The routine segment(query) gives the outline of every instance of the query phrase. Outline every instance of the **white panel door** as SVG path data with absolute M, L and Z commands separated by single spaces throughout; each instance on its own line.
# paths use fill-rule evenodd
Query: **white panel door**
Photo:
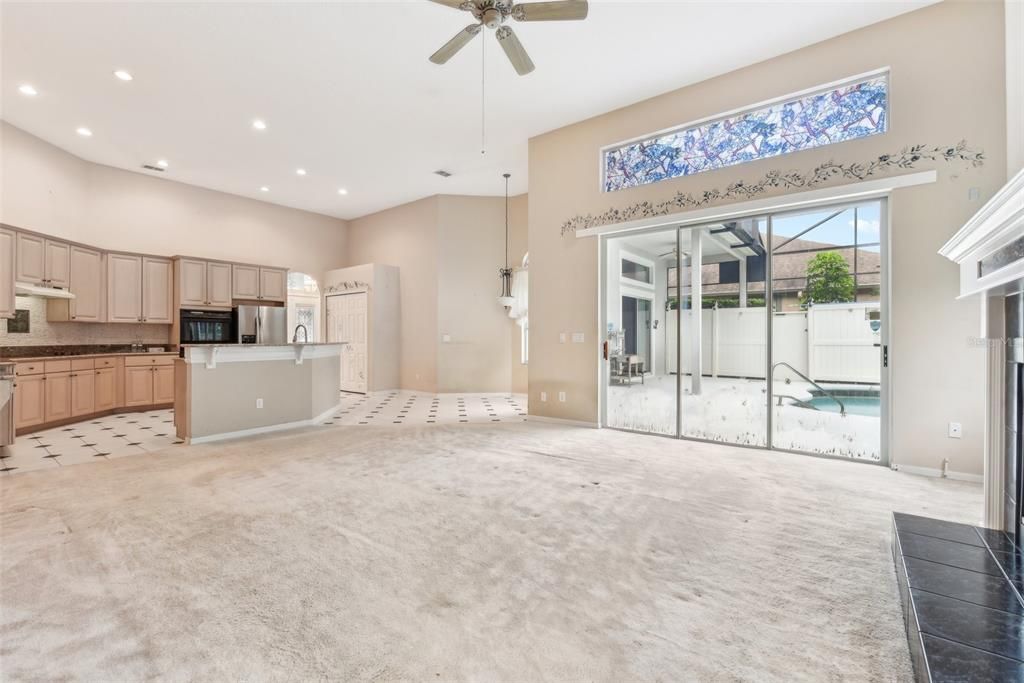
M 341 354 L 341 390 L 360 393 L 367 393 L 368 362 L 367 335 L 368 318 L 367 313 L 367 293 L 362 292 L 350 294 L 327 296 L 327 342 L 348 342 Z

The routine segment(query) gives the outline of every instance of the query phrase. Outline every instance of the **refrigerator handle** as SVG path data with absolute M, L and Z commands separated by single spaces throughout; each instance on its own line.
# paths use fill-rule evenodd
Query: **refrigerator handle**
M 262 343 L 261 315 L 258 311 L 255 318 L 256 342 L 258 344 Z

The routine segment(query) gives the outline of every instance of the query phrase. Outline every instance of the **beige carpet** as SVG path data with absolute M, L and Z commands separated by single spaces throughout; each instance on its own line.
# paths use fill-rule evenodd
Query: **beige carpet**
M 910 669 L 889 547 L 889 513 L 894 509 L 975 523 L 982 507 L 980 486 L 899 474 L 880 467 L 603 431 L 524 425 L 323 429 L 19 475 L 2 479 L 1 679 L 5 680 L 397 680 L 558 681 L 907 680 Z

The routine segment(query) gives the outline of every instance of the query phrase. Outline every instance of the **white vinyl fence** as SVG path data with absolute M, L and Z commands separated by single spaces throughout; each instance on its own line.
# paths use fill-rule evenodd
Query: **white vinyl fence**
M 773 350 L 775 363 L 785 362 L 816 381 L 863 383 L 880 383 L 880 332 L 872 328 L 872 317 L 878 319 L 879 303 L 820 304 L 801 312 L 775 314 L 773 320 Z M 702 374 L 712 376 L 764 378 L 766 365 L 766 308 L 702 309 Z M 665 367 L 670 374 L 676 371 L 676 324 L 674 315 L 666 315 L 665 338 Z M 693 311 L 682 311 L 682 365 L 684 373 L 690 373 L 692 339 L 688 334 Z M 784 368 L 779 368 L 774 379 L 799 378 Z

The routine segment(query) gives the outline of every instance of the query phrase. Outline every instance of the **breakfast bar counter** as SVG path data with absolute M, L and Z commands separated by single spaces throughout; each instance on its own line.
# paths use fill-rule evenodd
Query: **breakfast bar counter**
M 318 424 L 333 414 L 339 406 L 340 388 L 340 357 L 344 343 L 267 345 L 249 344 L 217 345 L 184 345 L 175 364 L 175 419 L 178 437 L 192 444 Z

